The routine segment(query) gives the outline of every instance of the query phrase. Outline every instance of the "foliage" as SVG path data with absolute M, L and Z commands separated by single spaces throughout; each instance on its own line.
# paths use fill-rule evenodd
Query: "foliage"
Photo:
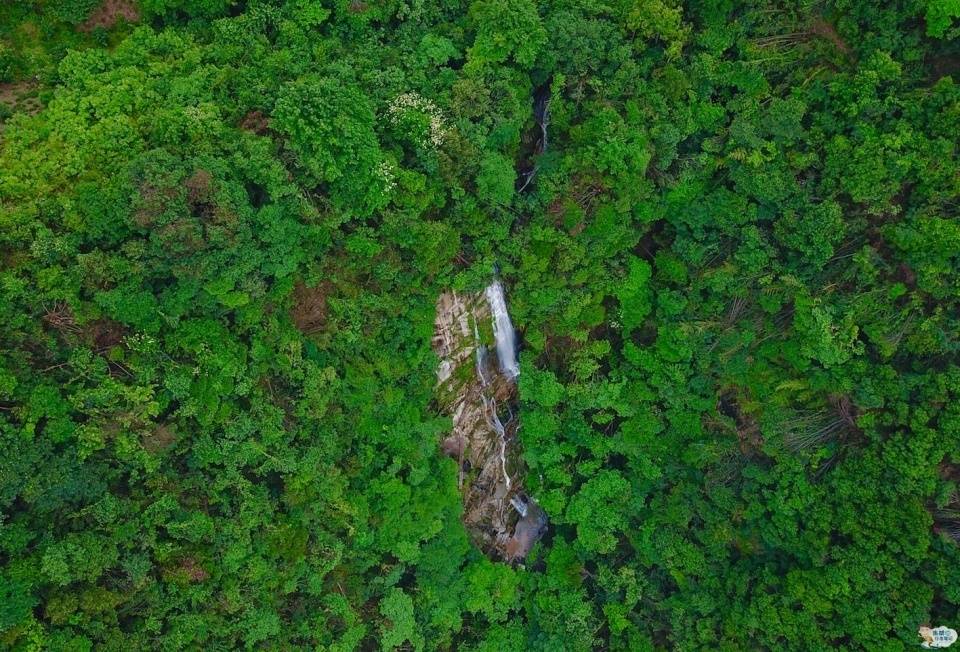
M 949 623 L 960 606 L 960 409 L 960 245 L 957 135 L 960 125 L 955 3 L 570 1 L 380 2 L 142 0 L 139 25 L 90 26 L 100 3 L 31 1 L 0 6 L 0 539 L 0 649 L 823 650 L 906 649 L 921 622 Z M 522 344 L 518 415 L 528 491 L 550 516 L 549 531 L 522 565 L 483 558 L 460 523 L 459 472 L 438 448 L 451 423 L 434 412 L 433 312 L 440 291 L 481 289 L 497 266 Z

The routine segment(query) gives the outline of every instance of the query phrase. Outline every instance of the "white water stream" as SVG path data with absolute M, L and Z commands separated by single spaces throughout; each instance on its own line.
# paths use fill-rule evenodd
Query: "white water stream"
M 498 280 L 486 287 L 485 295 L 491 311 L 493 326 L 493 331 L 496 343 L 497 353 L 501 371 L 511 379 L 515 379 L 520 373 L 516 355 L 516 335 L 507 309 L 503 286 Z

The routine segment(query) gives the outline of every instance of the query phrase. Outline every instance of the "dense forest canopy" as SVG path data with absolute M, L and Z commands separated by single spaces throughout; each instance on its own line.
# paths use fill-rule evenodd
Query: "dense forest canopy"
M 960 623 L 960 160 L 960 5 L 954 0 L 449 0 L 22 0 L 0 4 L 0 648 L 16 650 L 369 650 L 901 650 L 915 645 L 918 625 Z M 521 565 L 488 558 L 472 542 L 461 520 L 456 463 L 439 450 L 452 422 L 435 401 L 437 358 L 430 346 L 437 297 L 446 290 L 476 292 L 497 268 L 508 290 L 512 317 L 521 337 L 519 404 L 526 488 L 549 515 L 549 530 Z

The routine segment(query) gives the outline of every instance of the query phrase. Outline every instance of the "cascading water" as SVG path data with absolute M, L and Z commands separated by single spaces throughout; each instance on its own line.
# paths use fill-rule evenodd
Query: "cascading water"
M 476 372 L 480 382 L 482 391 L 480 395 L 483 405 L 484 414 L 488 423 L 497 434 L 500 444 L 500 463 L 507 491 L 511 490 L 512 482 L 507 471 L 506 460 L 507 437 L 505 428 L 500 419 L 497 410 L 495 399 L 487 396 L 488 382 L 484 370 L 486 363 L 486 347 L 481 344 L 476 347 Z M 479 333 L 475 323 L 474 327 L 476 343 L 480 341 Z
M 498 280 L 486 287 L 485 295 L 490 308 L 499 364 L 502 372 L 511 379 L 515 379 L 520 374 L 516 356 L 516 338 L 514 329 L 507 309 L 503 286 Z

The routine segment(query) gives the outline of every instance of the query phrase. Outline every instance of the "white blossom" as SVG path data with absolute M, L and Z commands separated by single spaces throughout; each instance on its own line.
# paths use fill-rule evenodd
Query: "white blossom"
M 384 160 L 379 163 L 376 170 L 376 175 L 380 178 L 383 185 L 383 193 L 390 193 L 396 186 L 395 166 L 390 161 Z
M 429 120 L 429 127 L 428 134 L 420 139 L 419 144 L 424 147 L 429 146 L 439 148 L 443 143 L 448 130 L 447 122 L 441 110 L 430 100 L 423 97 L 415 92 L 409 92 L 400 95 L 390 104 L 387 110 L 388 119 L 395 126 L 401 123 L 403 115 L 409 111 L 415 111 L 427 116 Z

